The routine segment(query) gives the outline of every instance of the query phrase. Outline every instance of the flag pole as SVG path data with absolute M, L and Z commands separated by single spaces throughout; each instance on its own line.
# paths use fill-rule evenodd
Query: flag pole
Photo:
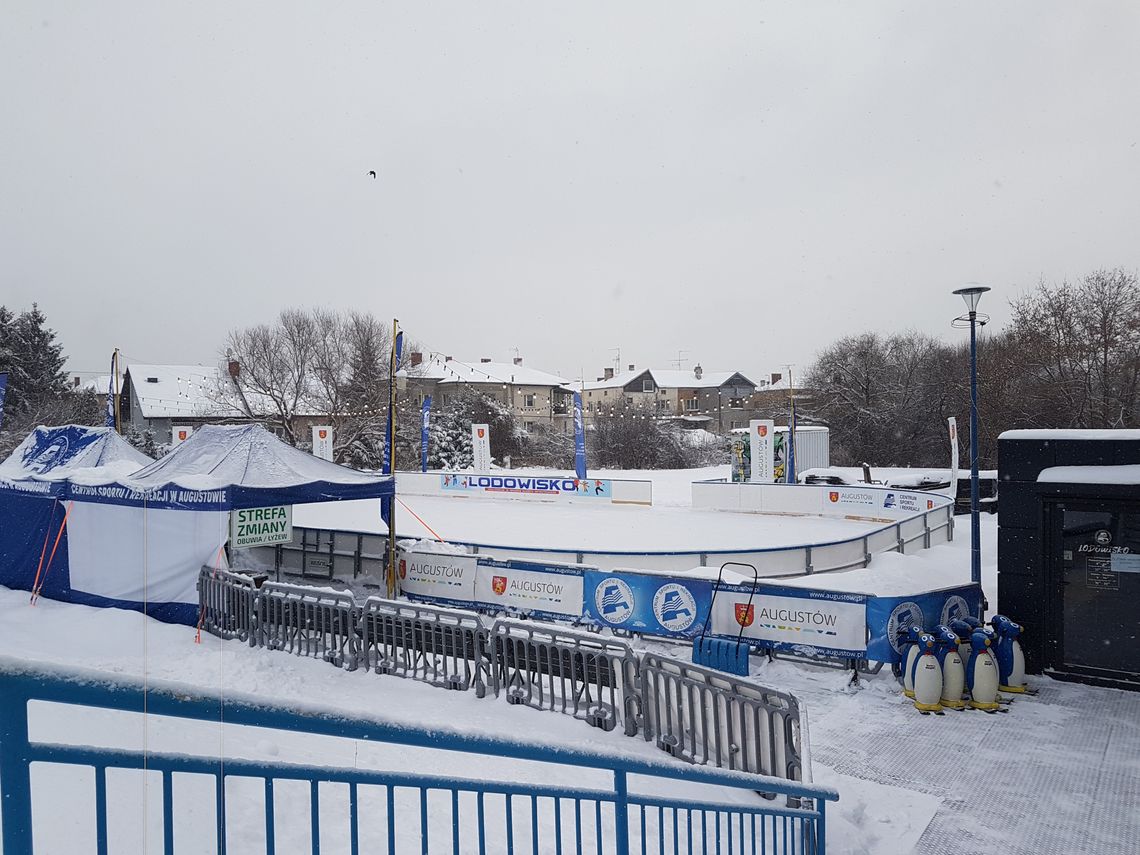
M 787 365 L 789 385 L 790 416 L 789 421 L 787 462 L 785 469 L 785 483 L 798 483 L 795 471 L 796 464 L 795 451 L 796 440 L 795 435 L 796 426 L 793 373 L 791 364 Z
M 120 353 L 118 348 L 115 348 L 113 356 L 114 372 L 114 411 L 115 431 L 121 435 L 121 423 L 120 400 L 121 389 L 120 384 Z
M 394 486 L 394 454 L 395 432 L 396 378 L 398 320 L 394 319 L 391 345 L 389 381 L 390 385 L 388 424 L 388 444 L 385 461 L 388 474 L 392 476 Z M 395 544 L 396 530 L 395 518 L 396 514 L 395 501 L 390 501 L 389 506 L 388 533 L 388 564 L 386 576 L 388 599 L 395 597 L 396 562 L 396 548 Z

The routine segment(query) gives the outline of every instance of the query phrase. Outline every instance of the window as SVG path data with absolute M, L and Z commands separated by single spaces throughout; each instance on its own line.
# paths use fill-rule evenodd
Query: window
M 536 423 L 532 421 L 524 421 L 524 430 L 528 432 L 532 431 L 534 428 Z
M 534 393 L 524 394 L 524 407 L 531 408 L 535 408 L 535 401 L 536 397 Z
M 694 411 L 698 410 L 699 400 L 696 396 L 684 399 L 684 406 L 686 411 Z
M 648 377 L 643 378 L 642 387 L 643 392 L 654 392 L 654 384 L 652 378 L 647 376 Z

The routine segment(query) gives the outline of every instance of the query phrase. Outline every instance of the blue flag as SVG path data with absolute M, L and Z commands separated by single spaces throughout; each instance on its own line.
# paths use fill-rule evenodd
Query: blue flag
M 395 344 L 395 365 L 397 370 L 399 370 L 401 363 L 403 339 L 404 334 L 402 330 L 397 333 Z
M 427 472 L 428 468 L 429 434 L 430 414 L 432 399 L 430 395 L 425 397 L 421 410 L 421 472 Z
M 3 420 L 4 401 L 6 394 L 8 375 L 7 373 L 0 373 L 0 426 L 2 426 Z
M 587 470 L 582 403 L 580 392 L 573 392 L 573 410 L 575 437 L 575 467 L 577 478 L 584 481 L 587 477 Z
M 791 406 L 788 432 L 787 449 L 786 483 L 791 484 L 797 484 L 795 456 L 795 441 L 796 421 L 794 401 Z
M 115 416 L 114 397 L 114 385 L 116 369 L 115 361 L 115 357 L 112 355 L 111 368 L 111 374 L 109 378 L 107 400 L 105 423 L 107 427 L 117 428 Z

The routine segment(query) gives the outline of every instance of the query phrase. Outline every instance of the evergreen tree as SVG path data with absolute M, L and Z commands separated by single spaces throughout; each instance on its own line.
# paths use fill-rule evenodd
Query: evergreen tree
M 9 372 L 6 410 L 11 417 L 21 417 L 53 398 L 65 394 L 68 390 L 64 368 L 62 345 L 55 341 L 56 333 L 46 326 L 46 318 L 35 303 L 32 309 L 14 317 L 6 310 L 0 314 L 0 360 L 6 359 Z

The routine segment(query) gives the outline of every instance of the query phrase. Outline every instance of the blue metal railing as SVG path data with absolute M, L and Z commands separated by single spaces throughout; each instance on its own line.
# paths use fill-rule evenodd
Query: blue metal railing
M 219 854 L 227 852 L 228 820 L 226 782 L 236 777 L 263 782 L 266 853 L 275 853 L 278 827 L 274 811 L 274 781 L 308 782 L 311 852 L 321 852 L 321 782 L 348 785 L 347 839 L 335 845 L 336 852 L 385 851 L 439 851 L 597 853 L 665 852 L 680 853 L 825 853 L 825 802 L 839 798 L 833 789 L 769 777 L 686 765 L 669 759 L 650 760 L 612 750 L 575 748 L 346 716 L 333 708 L 301 711 L 252 696 L 210 697 L 195 687 L 141 681 L 92 671 L 51 671 L 0 657 L 0 778 L 4 855 L 34 853 L 33 800 L 49 797 L 54 811 L 68 811 L 64 794 L 33 790 L 32 763 L 94 768 L 96 853 L 108 852 L 108 770 L 141 769 L 162 774 L 162 852 L 175 852 L 173 775 L 187 773 L 213 777 L 215 826 L 207 832 Z M 613 786 L 599 789 L 344 768 L 32 742 L 28 733 L 30 701 L 255 727 L 552 764 L 608 774 Z M 800 808 L 787 808 L 736 797 L 741 803 L 668 798 L 629 793 L 629 775 L 798 797 Z M 381 840 L 369 841 L 361 833 L 361 788 L 378 788 L 388 805 Z

